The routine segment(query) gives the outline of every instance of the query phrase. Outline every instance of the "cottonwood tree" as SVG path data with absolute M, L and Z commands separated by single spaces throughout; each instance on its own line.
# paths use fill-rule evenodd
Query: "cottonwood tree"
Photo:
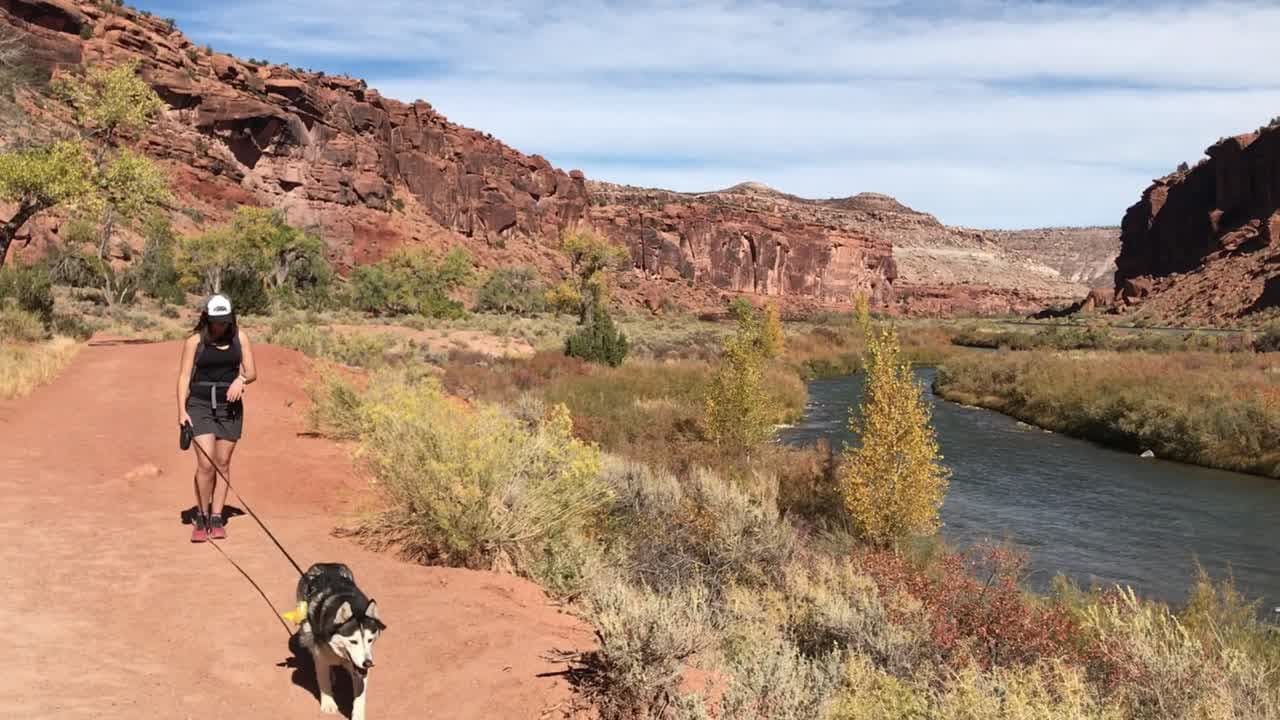
M 764 376 L 766 357 L 775 348 L 772 342 L 765 340 L 765 326 L 751 305 L 739 298 L 731 307 L 739 323 L 734 334 L 724 342 L 720 362 L 705 391 L 704 402 L 703 428 L 708 438 L 717 445 L 737 452 L 746 453 L 769 437 L 779 410 L 766 390 Z
M 189 275 L 195 275 L 204 291 L 221 293 L 227 274 L 239 272 L 259 279 L 267 291 L 284 291 L 307 281 L 327 282 L 331 271 L 325 258 L 323 240 L 289 224 L 281 211 L 256 207 L 241 207 L 229 222 L 182 241 L 183 264 Z
M 564 239 L 563 250 L 569 259 L 575 285 L 554 289 L 555 300 L 563 302 L 563 298 L 576 296 L 578 301 L 579 330 L 566 340 L 565 355 L 614 366 L 620 365 L 628 352 L 629 346 L 625 335 L 618 330 L 608 312 L 608 272 L 621 266 L 628 256 L 626 248 L 616 245 L 603 236 L 587 228 L 578 228 L 569 232 Z
M 119 302 L 132 291 L 129 278 L 117 276 L 110 264 L 111 242 L 118 225 L 138 220 L 148 210 L 171 199 L 163 173 L 146 158 L 120 146 L 120 142 L 145 130 L 157 117 L 165 104 L 137 74 L 136 62 L 115 66 L 90 68 L 83 77 L 71 77 L 54 84 L 54 94 L 71 105 L 80 137 L 0 153 L 0 199 L 18 203 L 18 209 L 0 229 L 0 266 L 4 262 L 13 239 L 34 216 L 56 207 L 64 207 L 97 219 L 99 230 L 96 252 L 103 293 L 108 302 Z
M 896 332 L 891 325 L 880 329 L 868 328 L 864 364 L 866 376 L 860 419 L 851 415 L 850 427 L 860 438 L 859 446 L 846 448 L 840 473 L 840 487 L 845 505 L 855 526 L 863 538 L 875 545 L 889 545 L 910 535 L 934 532 L 939 526 L 938 516 L 949 482 L 950 471 L 942 464 L 928 406 L 912 375 L 910 363 L 903 358 Z

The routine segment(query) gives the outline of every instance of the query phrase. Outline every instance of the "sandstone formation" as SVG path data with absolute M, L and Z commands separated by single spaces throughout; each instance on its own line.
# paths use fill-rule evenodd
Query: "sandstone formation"
M 708 279 L 717 287 L 773 294 L 796 292 L 795 288 L 815 288 L 818 296 L 840 301 L 859 291 L 906 314 L 931 314 L 1033 312 L 1051 304 L 1067 304 L 1089 291 L 1086 281 L 1103 271 L 1110 280 L 1118 232 L 1104 228 L 988 231 L 945 226 L 931 215 L 913 210 L 887 195 L 873 193 L 823 200 L 802 199 L 754 182 L 714 192 L 684 193 L 590 182 L 591 218 L 632 248 L 637 264 L 653 274 Z M 850 268 L 835 283 L 821 272 L 828 267 Z
M 1183 168 L 1152 183 L 1124 216 L 1115 283 L 1116 310 L 1168 322 L 1232 323 L 1268 309 L 1280 308 L 1280 122 L 1275 121 L 1258 131 L 1221 140 L 1206 150 L 1207 157 L 1191 168 Z
M 655 278 L 704 282 L 725 290 L 775 296 L 803 296 L 834 303 L 846 303 L 859 293 L 876 305 L 887 305 L 893 298 L 892 283 L 896 275 L 890 242 L 830 222 L 829 212 L 805 212 L 805 205 L 753 186 L 739 186 L 723 192 L 693 195 L 591 182 L 591 220 L 615 240 L 630 247 L 635 266 Z

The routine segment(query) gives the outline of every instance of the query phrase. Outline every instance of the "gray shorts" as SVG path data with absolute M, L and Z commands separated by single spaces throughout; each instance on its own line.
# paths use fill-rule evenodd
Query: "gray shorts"
M 243 402 L 224 404 L 220 403 L 215 411 L 212 404 L 206 400 L 189 397 L 186 403 L 186 410 L 191 419 L 194 438 L 211 434 L 219 439 L 237 441 L 241 438 L 243 422 Z

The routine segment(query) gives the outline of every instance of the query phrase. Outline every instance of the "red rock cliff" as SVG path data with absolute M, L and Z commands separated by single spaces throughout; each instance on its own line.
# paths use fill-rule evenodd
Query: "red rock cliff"
M 1121 307 L 1138 307 L 1138 312 L 1161 318 L 1230 321 L 1270 307 L 1280 307 L 1280 124 L 1274 123 L 1260 131 L 1221 140 L 1206 151 L 1208 157 L 1189 170 L 1181 170 L 1155 181 L 1124 215 L 1115 284 Z

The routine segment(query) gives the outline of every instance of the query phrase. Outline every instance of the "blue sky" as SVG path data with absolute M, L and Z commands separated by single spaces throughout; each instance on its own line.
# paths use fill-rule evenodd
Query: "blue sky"
M 141 0 L 136 6 L 172 18 L 192 40 L 234 54 L 360 77 L 389 97 L 426 100 L 453 121 L 491 133 L 523 152 L 542 154 L 558 167 L 583 169 L 589 178 L 689 191 L 717 189 L 751 179 L 806 197 L 848 196 L 862 191 L 885 192 L 948 223 L 978 227 L 1116 224 L 1150 181 L 1184 161 L 1194 163 L 1217 137 L 1253 130 L 1280 113 L 1280 79 L 1268 57 L 1280 30 L 1280 7 L 1251 2 L 1132 2 L 851 0 L 847 2 L 572 2 L 557 4 L 390 0 L 230 0 L 187 2 Z

